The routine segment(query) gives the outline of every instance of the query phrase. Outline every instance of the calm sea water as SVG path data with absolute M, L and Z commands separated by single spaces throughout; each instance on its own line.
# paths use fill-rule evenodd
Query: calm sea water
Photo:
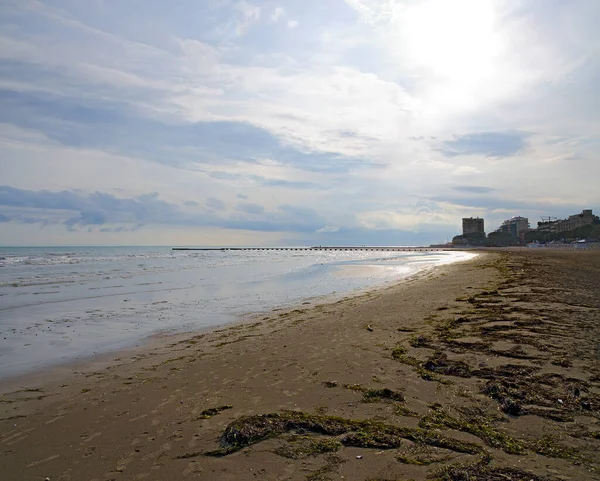
M 406 277 L 424 268 L 468 258 L 471 254 L 456 252 L 382 252 L 244 251 L 173 251 L 165 247 L 75 247 L 21 248 L 0 248 L 0 379 L 43 367 L 129 346 L 158 331 L 191 331 L 235 321 L 245 314 L 264 311 L 334 294 L 341 295 Z

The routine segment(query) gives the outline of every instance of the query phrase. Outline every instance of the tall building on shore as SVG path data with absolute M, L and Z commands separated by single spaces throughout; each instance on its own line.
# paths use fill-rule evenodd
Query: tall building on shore
M 477 217 L 471 217 L 469 218 L 462 218 L 462 232 L 463 236 L 473 234 L 485 234 L 484 223 L 484 219 Z
M 497 232 L 519 238 L 527 231 L 529 230 L 529 223 L 528 218 L 518 216 L 510 218 L 504 221 L 500 227 L 496 232 Z

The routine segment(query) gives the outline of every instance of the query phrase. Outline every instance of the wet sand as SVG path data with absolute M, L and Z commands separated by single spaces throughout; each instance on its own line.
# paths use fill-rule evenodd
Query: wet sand
M 181 479 L 402 480 L 412 479 L 483 480 L 598 479 L 600 440 L 600 252 L 542 251 L 485 252 L 474 260 L 446 266 L 409 278 L 398 285 L 317 307 L 309 303 L 288 311 L 278 311 L 212 332 L 158 339 L 152 346 L 88 364 L 9 382 L 0 387 L 0 474 L 6 480 L 177 480 Z

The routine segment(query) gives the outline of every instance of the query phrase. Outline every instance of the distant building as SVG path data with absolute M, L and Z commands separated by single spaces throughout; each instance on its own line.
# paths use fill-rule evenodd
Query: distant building
M 529 223 L 528 218 L 517 216 L 510 219 L 505 220 L 496 232 L 500 233 L 514 237 L 519 238 L 523 235 L 529 230 Z
M 592 224 L 594 220 L 594 216 L 591 209 L 583 210 L 581 214 L 572 215 L 567 219 L 559 221 L 556 226 L 556 233 L 564 232 L 573 230 L 586 225 Z
M 556 227 L 559 221 L 543 221 L 537 223 L 537 231 L 547 233 L 555 233 L 556 231 Z
M 469 218 L 462 218 L 462 232 L 463 236 L 473 234 L 485 234 L 484 223 L 484 219 L 476 217 L 476 218 L 471 217 Z
M 541 232 L 558 233 L 570 231 L 593 223 L 597 216 L 593 215 L 592 209 L 586 209 L 580 214 L 571 215 L 566 219 L 541 222 L 538 222 L 537 230 Z

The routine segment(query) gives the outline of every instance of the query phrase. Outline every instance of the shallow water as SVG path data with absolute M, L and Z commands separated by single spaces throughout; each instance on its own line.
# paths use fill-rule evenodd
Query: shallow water
M 245 314 L 269 310 L 332 294 L 343 295 L 403 278 L 427 267 L 469 258 L 471 254 L 456 252 L 329 252 L 307 251 L 174 251 L 164 247 L 110 247 L 68 248 L 0 248 L 0 379 L 27 372 L 38 368 L 129 346 L 158 331 L 191 331 L 235 321 Z

